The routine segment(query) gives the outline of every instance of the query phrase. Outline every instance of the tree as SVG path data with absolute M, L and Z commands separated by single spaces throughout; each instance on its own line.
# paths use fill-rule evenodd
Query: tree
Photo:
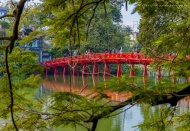
M 16 39 L 18 41 L 18 30 L 20 21 L 23 10 L 26 0 L 21 0 L 17 4 L 11 3 L 12 7 L 14 11 L 8 15 L 2 16 L 0 18 L 9 17 L 14 18 L 10 22 L 10 29 L 12 32 L 10 36 L 0 37 L 0 40 L 6 40 L 7 43 L 0 46 L 3 55 L 1 72 L 4 74 L 0 80 L 2 84 L 0 92 L 3 99 L 1 99 L 2 103 L 1 108 L 2 115 L 4 119 L 12 118 L 12 124 L 5 125 L 2 129 L 7 130 L 18 129 L 28 129 L 32 130 L 39 129 L 45 129 L 49 126 L 58 125 L 56 126 L 71 124 L 75 126 L 77 124 L 85 127 L 89 130 L 94 131 L 99 119 L 107 117 L 113 112 L 127 105 L 133 105 L 137 103 L 147 103 L 153 106 L 161 104 L 168 103 L 172 106 L 176 106 L 177 102 L 189 94 L 190 90 L 190 85 L 185 83 L 181 84 L 175 84 L 171 82 L 162 82 L 156 86 L 141 85 L 134 82 L 134 78 L 129 78 L 125 77 L 119 78 L 115 78 L 101 85 L 101 84 L 96 87 L 97 94 L 91 100 L 89 97 L 71 92 L 56 92 L 50 95 L 48 99 L 39 98 L 39 101 L 34 101 L 28 93 L 30 93 L 30 89 L 37 86 L 40 81 L 39 75 L 32 75 L 30 74 L 37 70 L 41 70 L 41 66 L 36 64 L 35 63 L 35 54 L 28 52 L 23 52 L 18 48 L 14 47 Z M 171 69 L 176 71 L 175 76 L 188 76 L 189 64 L 187 55 L 189 54 L 189 21 L 183 18 L 188 18 L 189 13 L 187 10 L 183 10 L 179 5 L 187 5 L 186 8 L 189 9 L 189 0 L 177 1 L 171 0 L 168 2 L 161 1 L 137 0 L 130 0 L 130 2 L 138 2 L 135 11 L 139 12 L 142 16 L 140 28 L 140 40 L 143 44 L 145 52 L 159 59 L 159 64 L 166 67 L 171 66 Z M 45 14 L 51 14 L 51 19 L 45 19 L 43 25 L 48 27 L 47 35 L 51 36 L 56 44 L 64 44 L 69 43 L 71 48 L 71 44 L 75 43 L 80 45 L 90 31 L 92 19 L 95 17 L 95 13 L 99 6 L 103 6 L 106 13 L 106 5 L 110 1 L 98 0 L 78 0 L 74 1 L 50 0 L 43 0 L 41 7 Z M 118 103 L 108 103 L 102 100 L 109 97 L 104 93 L 105 89 L 108 90 L 121 92 L 128 91 L 132 93 L 132 97 L 125 101 Z M 174 53 L 175 59 L 165 61 L 162 56 L 171 52 Z M 159 129 L 165 129 L 167 126 L 163 120 Z M 175 5 L 170 8 L 160 5 L 171 5 L 169 4 Z M 89 129 L 88 125 L 89 123 L 93 123 Z M 38 35 L 33 32 L 33 36 Z M 185 121 L 189 121 L 189 119 L 185 119 Z M 158 8 L 154 9 L 156 5 Z
M 27 96 L 22 94 L 18 94 L 18 90 L 23 92 L 24 88 L 24 87 L 29 88 L 33 87 L 33 86 L 38 84 L 40 79 L 39 75 L 33 76 L 35 75 L 29 75 L 29 73 L 36 71 L 41 70 L 37 63 L 36 62 L 36 54 L 29 52 L 23 52 L 19 49 L 18 48 L 14 48 L 15 44 L 18 39 L 18 35 L 19 31 L 18 29 L 20 22 L 21 17 L 26 0 L 21 0 L 17 3 L 13 3 L 11 0 L 11 6 L 13 10 L 9 13 L 0 17 L 1 18 L 10 18 L 9 20 L 9 24 L 10 30 L 8 30 L 6 36 L 0 36 L 0 40 L 5 42 L 0 45 L 1 55 L 1 69 L 0 71 L 2 76 L 1 76 L 0 80 L 2 84 L 1 85 L 1 91 L 0 91 L 2 99 L 1 100 L 1 113 L 2 111 L 1 117 L 5 120 L 6 120 L 10 117 L 12 121 L 12 125 L 12 126 L 15 130 L 19 130 L 17 123 L 18 118 L 15 118 L 16 114 L 21 115 L 22 114 L 18 111 L 24 102 L 20 105 L 19 101 L 23 99 L 27 100 Z M 11 124 L 7 124 L 6 129 L 13 129 L 8 127 L 11 125 Z M 6 23 L 1 23 L 5 25 L 4 29 L 8 27 Z M 29 81 L 30 81 L 33 80 L 33 84 L 30 85 Z M 21 98 L 16 98 L 19 97 Z
M 110 50 L 108 49 L 118 48 L 117 50 L 119 50 L 119 47 L 123 46 L 124 40 L 124 36 L 126 35 L 121 26 L 118 22 L 122 22 L 119 10 L 121 8 L 117 7 L 111 3 L 110 3 L 106 5 L 107 12 L 105 15 L 105 12 L 104 7 L 100 6 L 98 7 L 91 24 L 92 26 L 89 28 L 88 33 L 87 43 L 84 45 L 86 50 L 90 49 L 92 51 L 97 53 L 98 52 L 104 52 Z M 119 6 L 118 4 L 117 6 Z
M 187 76 L 188 71 L 189 63 L 187 59 L 188 49 L 188 37 L 189 25 L 187 19 L 183 18 L 188 18 L 188 14 L 187 10 L 190 6 L 186 6 L 187 9 L 183 10 L 181 5 L 188 5 L 189 2 L 185 0 L 181 1 L 175 1 L 171 0 L 166 2 L 162 1 L 154 1 L 132 0 L 128 2 L 137 3 L 135 10 L 141 14 L 142 18 L 140 28 L 140 37 L 139 39 L 142 43 L 144 48 L 145 54 L 150 54 L 150 57 L 158 58 L 158 62 L 155 62 L 157 66 L 155 67 L 161 66 L 167 68 L 168 67 L 172 67 L 171 70 L 175 70 L 175 77 Z M 155 87 L 151 86 L 144 91 L 144 87 L 138 86 L 137 87 L 132 83 L 129 82 L 125 83 L 126 80 L 117 80 L 124 84 L 119 85 L 115 82 L 110 82 L 109 85 L 110 88 L 105 89 L 111 89 L 117 87 L 119 88 L 113 90 L 121 91 L 125 90 L 133 92 L 133 97 L 130 99 L 119 104 L 115 106 L 109 106 L 110 108 L 93 117 L 89 121 L 96 123 L 101 118 L 116 110 L 117 109 L 122 107 L 134 101 L 137 102 L 144 102 L 148 103 L 152 105 L 157 105 L 166 103 L 170 103 L 172 107 L 176 105 L 178 101 L 188 95 L 183 95 L 189 92 L 189 85 L 174 84 L 169 82 L 167 84 L 161 83 Z M 175 59 L 170 60 L 166 59 L 164 60 L 165 56 L 170 53 L 174 53 Z M 161 128 L 165 130 L 165 127 Z M 183 47 L 182 44 L 179 43 L 183 43 Z M 177 50 L 174 49 L 177 48 Z
M 189 1 L 184 0 L 182 1 L 175 1 L 171 0 L 167 2 L 165 1 L 143 1 L 139 0 L 133 1 L 131 0 L 132 3 L 137 2 L 137 5 L 134 11 L 137 11 L 142 17 L 139 28 L 140 31 L 139 38 L 143 45 L 143 50 L 145 54 L 156 59 L 156 60 L 152 66 L 156 68 L 160 66 L 166 70 L 171 74 L 169 78 L 173 77 L 183 78 L 181 77 L 188 78 L 189 76 L 189 57 L 188 59 L 189 51 L 189 22 L 185 19 L 189 19 L 189 12 L 187 11 L 189 8 Z M 172 84 L 167 85 L 163 83 L 160 85 L 164 90 L 168 90 L 167 93 L 170 94 L 174 94 L 171 96 L 161 96 L 166 93 L 163 93 L 157 98 L 154 96 L 152 105 L 156 105 L 170 102 L 171 106 L 176 106 L 177 102 L 188 95 L 185 95 L 189 93 L 189 83 L 184 84 L 186 85 L 176 83 L 172 85 Z M 170 73 L 171 71 L 175 71 L 175 73 Z M 169 55 L 169 59 L 165 57 Z M 190 121 L 187 118 L 186 121 Z
M 0 21 L 0 36 L 6 36 L 6 29 L 10 28 L 9 27 L 9 24 L 5 21 Z M 3 42 L 4 41 L 1 41 L 1 45 Z

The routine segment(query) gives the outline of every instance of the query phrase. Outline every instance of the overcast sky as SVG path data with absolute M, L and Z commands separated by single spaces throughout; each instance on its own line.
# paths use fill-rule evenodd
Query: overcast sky
M 133 11 L 134 7 L 134 5 L 128 5 L 128 11 L 126 11 L 125 5 L 121 10 L 121 12 L 123 16 L 123 20 L 122 18 L 123 22 L 123 25 L 127 26 L 127 25 L 131 27 L 133 27 L 131 28 L 135 31 L 137 31 L 137 27 L 139 23 L 140 17 L 141 16 L 137 13 L 133 14 L 130 13 Z
M 131 14 L 132 10 L 134 9 L 134 5 L 129 5 L 128 3 L 128 11 L 126 11 L 125 5 L 121 10 L 121 12 L 123 16 L 123 20 L 122 18 L 123 22 L 123 25 L 128 26 L 129 26 L 135 31 L 137 31 L 137 28 L 139 24 L 140 16 L 139 14 L 135 13 L 136 14 Z M 32 2 L 39 2 L 39 0 L 29 0 Z M 1 2 L 5 2 L 9 0 L 4 0 L 2 1 L 0 0 L 0 4 Z

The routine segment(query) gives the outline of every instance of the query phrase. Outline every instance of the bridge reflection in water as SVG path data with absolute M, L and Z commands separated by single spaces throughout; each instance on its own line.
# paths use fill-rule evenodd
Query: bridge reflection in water
M 48 76 L 42 84 L 42 87 L 46 89 L 51 90 L 55 92 L 57 91 L 64 92 L 69 92 L 71 91 L 77 94 L 81 94 L 81 95 L 85 96 L 89 95 L 89 98 L 93 98 L 92 97 L 97 95 L 97 93 L 92 87 L 97 85 L 99 82 L 103 82 L 104 80 L 102 76 L 95 75 L 95 76 L 70 76 L 65 75 L 64 77 L 60 76 L 57 76 L 56 80 L 55 78 L 54 80 L 54 76 Z M 117 101 L 122 101 L 127 100 L 130 96 L 131 98 L 131 93 L 127 92 L 120 93 L 116 92 L 112 92 L 108 90 L 104 92 L 110 97 L 106 100 Z
M 71 75 L 73 76 L 66 75 L 60 76 L 56 76 L 56 80 L 54 75 L 51 76 L 49 75 L 42 84 L 41 86 L 45 89 L 47 89 L 56 92 L 56 91 L 67 92 L 71 92 L 85 96 L 93 97 L 93 96 L 97 95 L 97 92 L 91 87 L 96 86 L 101 82 L 104 82 L 104 76 L 94 75 L 85 75 L 87 76 L 81 75 L 83 76 L 75 75 L 77 76 Z M 112 92 L 108 90 L 104 92 L 109 96 L 109 98 L 108 100 L 121 102 L 131 97 L 132 95 L 131 93 L 126 91 L 126 92 L 119 93 L 117 92 Z M 187 107 L 190 111 L 190 96 L 183 99 L 178 102 L 178 105 L 181 105 L 183 108 L 184 106 Z M 154 84 L 156 84 L 157 79 L 154 79 Z M 143 79 L 143 83 L 147 83 L 145 82 L 144 81 L 144 77 Z
M 125 112 L 115 116 L 111 117 L 108 119 L 102 119 L 99 123 L 97 129 L 97 131 L 109 130 L 120 131 L 132 131 L 136 129 L 131 127 L 134 126 L 140 122 L 143 122 L 144 119 L 143 116 L 148 115 L 146 118 L 151 118 L 152 113 L 156 116 L 160 115 L 154 110 L 161 108 L 165 105 L 151 107 L 151 108 L 145 104 L 141 104 L 141 106 L 137 105 L 136 105 L 130 109 Z M 81 77 L 83 76 L 67 76 L 63 77 L 58 75 L 56 80 L 55 81 L 54 76 L 50 76 L 46 79 L 42 85 L 45 89 L 51 90 L 56 92 L 57 91 L 62 91 L 62 92 L 66 91 L 70 91 L 83 95 L 91 94 L 92 92 L 91 98 L 94 94 L 95 96 L 95 92 L 91 87 L 96 85 L 100 82 L 103 82 L 104 80 L 103 76 L 98 76 L 98 75 L 93 77 L 91 76 L 84 76 L 84 78 Z M 180 110 L 176 110 L 178 114 L 180 114 L 185 113 L 190 111 L 190 97 L 186 97 L 186 98 L 178 102 L 177 108 Z M 132 95 L 129 93 L 124 93 L 120 94 L 116 92 L 115 93 L 107 91 L 106 90 L 107 95 L 111 98 L 107 100 L 118 101 L 122 101 L 127 99 Z M 64 129 L 59 129 L 62 131 L 74 131 L 76 130 L 70 127 Z M 121 111 L 125 111 L 128 107 L 129 106 L 126 106 L 119 110 Z M 71 77 L 71 82 L 70 80 Z M 148 114 L 146 113 L 149 112 Z

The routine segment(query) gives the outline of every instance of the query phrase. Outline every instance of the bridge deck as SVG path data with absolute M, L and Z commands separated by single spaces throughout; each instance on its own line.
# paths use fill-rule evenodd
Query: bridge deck
M 80 65 L 86 64 L 103 63 L 121 63 L 138 64 L 145 64 L 147 65 L 151 63 L 152 61 L 152 59 L 148 58 L 147 57 L 142 55 L 141 53 L 136 53 L 133 52 L 129 53 L 121 53 L 123 54 L 117 53 L 111 53 L 113 54 L 105 53 L 98 53 L 86 54 L 69 57 L 54 58 L 54 59 L 43 62 L 42 64 L 47 67 L 54 67 L 66 65 L 77 64 L 82 64 Z

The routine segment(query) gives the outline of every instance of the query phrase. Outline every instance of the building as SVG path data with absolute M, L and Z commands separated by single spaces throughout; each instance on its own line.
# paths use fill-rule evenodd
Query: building
M 2 7 L 0 7 L 0 16 L 6 15 L 8 12 L 8 8 Z M 0 19 L 0 20 L 4 20 L 4 18 Z
M 6 28 L 8 27 L 8 23 L 9 22 L 5 21 L 5 18 L 1 18 L 0 21 L 0 36 L 6 36 Z M 8 10 L 8 8 L 2 7 L 0 7 L 0 16 L 3 16 L 7 14 Z M 0 41 L 0 44 L 4 43 L 2 42 L 4 41 Z
M 48 51 L 43 51 L 43 45 L 42 47 L 43 43 L 43 37 L 37 37 L 31 41 L 27 43 L 22 46 L 23 50 L 30 50 L 39 54 L 38 57 L 38 61 L 41 62 L 45 61 L 46 60 L 50 60 L 51 58 L 51 53 L 47 52 Z M 24 27 L 20 30 L 19 35 L 21 39 L 25 36 L 29 35 L 29 33 L 33 32 L 34 28 L 24 28 Z
M 45 51 L 43 51 L 43 45 L 42 47 L 43 41 L 43 37 L 39 37 L 37 38 L 36 38 L 22 46 L 23 50 L 30 50 L 39 54 L 38 57 L 38 61 L 40 62 L 44 62 L 42 61 L 47 60 L 51 59 L 51 54 L 49 52 Z M 32 28 L 25 28 L 23 24 L 22 28 L 19 33 L 19 37 L 22 39 L 25 36 L 30 35 L 28 34 L 34 31 L 34 28 L 30 27 Z M 4 7 L 0 7 L 0 16 L 6 15 L 7 14 L 9 9 Z M 3 34 L 5 35 L 5 30 L 0 23 L 0 35 L 4 35 Z M 3 18 L 1 20 L 0 18 L 0 22 L 2 20 L 6 20 Z

